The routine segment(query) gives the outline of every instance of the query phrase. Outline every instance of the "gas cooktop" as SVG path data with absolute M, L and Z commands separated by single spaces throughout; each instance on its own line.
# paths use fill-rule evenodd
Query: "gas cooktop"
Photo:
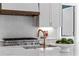
M 30 37 L 24 38 L 25 37 L 21 38 L 3 38 L 4 42 L 4 46 L 22 46 L 27 48 L 31 48 L 35 47 L 40 46 L 39 41 L 37 38 Z
M 31 37 L 22 37 L 20 38 L 3 38 L 4 41 L 11 40 L 37 40 L 37 38 Z

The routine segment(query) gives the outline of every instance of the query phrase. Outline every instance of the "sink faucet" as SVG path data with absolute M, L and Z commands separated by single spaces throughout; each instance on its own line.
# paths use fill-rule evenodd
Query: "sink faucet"
M 46 31 L 41 30 L 43 29 L 39 29 L 37 33 L 37 37 L 39 37 L 39 33 L 42 32 L 43 34 L 44 41 L 43 48 L 47 47 L 46 46 L 46 45 L 45 41 L 47 36 L 48 36 L 48 32 Z

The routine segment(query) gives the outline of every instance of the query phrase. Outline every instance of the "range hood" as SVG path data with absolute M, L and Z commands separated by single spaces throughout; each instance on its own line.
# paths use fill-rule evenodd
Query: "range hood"
M 27 10 L 29 11 L 19 10 L 8 9 L 4 8 L 6 9 L 3 8 L 2 3 L 0 3 L 0 14 L 3 15 L 11 15 L 24 16 L 37 16 L 41 13 L 37 11 L 31 11 Z

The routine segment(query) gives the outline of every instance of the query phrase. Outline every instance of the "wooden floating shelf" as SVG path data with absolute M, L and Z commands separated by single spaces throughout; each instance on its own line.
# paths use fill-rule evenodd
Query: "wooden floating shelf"
M 23 16 L 37 16 L 41 13 L 39 12 L 29 11 L 25 11 L 13 10 L 1 9 L 0 12 L 1 15 L 10 15 Z

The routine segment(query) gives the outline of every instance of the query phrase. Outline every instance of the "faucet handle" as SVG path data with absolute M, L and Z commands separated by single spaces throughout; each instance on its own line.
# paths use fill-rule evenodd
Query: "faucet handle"
M 48 31 L 44 31 L 44 36 L 47 37 L 48 37 Z

